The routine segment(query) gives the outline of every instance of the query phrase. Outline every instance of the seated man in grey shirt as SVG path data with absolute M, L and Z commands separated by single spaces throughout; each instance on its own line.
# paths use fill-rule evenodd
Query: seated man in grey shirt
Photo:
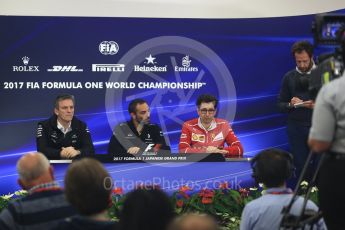
M 279 149 L 268 149 L 261 152 L 252 160 L 253 176 L 257 183 L 263 183 L 267 188 L 264 192 L 263 196 L 248 203 L 245 207 L 242 213 L 240 230 L 265 230 L 269 229 L 272 230 L 279 229 L 282 218 L 282 209 L 289 204 L 292 198 L 293 194 L 292 190 L 286 187 L 286 181 L 293 173 L 294 168 L 293 164 L 292 155 Z M 300 215 L 301 210 L 304 200 L 302 197 L 297 197 L 289 213 L 296 216 Z M 322 218 L 315 224 L 313 229 L 327 229 Z M 318 211 L 318 207 L 311 201 L 307 201 L 306 209 Z

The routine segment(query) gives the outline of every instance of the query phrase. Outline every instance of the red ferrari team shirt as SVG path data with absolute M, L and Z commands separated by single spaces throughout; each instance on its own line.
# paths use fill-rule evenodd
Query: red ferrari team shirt
M 182 131 L 179 144 L 179 153 L 205 153 L 208 146 L 214 146 L 225 150 L 229 152 L 224 156 L 226 157 L 243 156 L 243 148 L 240 142 L 234 133 L 231 127 L 227 121 L 223 119 L 216 118 L 212 121 L 211 125 L 207 131 L 201 123 L 200 118 L 196 118 L 188 121 L 183 124 Z

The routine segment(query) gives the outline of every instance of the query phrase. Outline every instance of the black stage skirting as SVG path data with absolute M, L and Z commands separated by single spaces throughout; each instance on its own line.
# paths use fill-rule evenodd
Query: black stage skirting
M 125 163 L 136 162 L 134 163 L 143 162 L 155 162 L 159 163 L 164 162 L 177 162 L 181 163 L 186 162 L 215 162 L 238 161 L 250 161 L 251 158 L 245 157 L 237 157 L 225 158 L 222 154 L 218 153 L 211 153 L 213 154 L 205 153 L 198 153 L 194 154 L 140 154 L 136 155 L 126 154 L 114 156 L 110 156 L 106 154 L 94 154 L 94 158 L 104 163 Z M 72 160 L 51 160 L 50 163 L 68 163 L 72 162 Z

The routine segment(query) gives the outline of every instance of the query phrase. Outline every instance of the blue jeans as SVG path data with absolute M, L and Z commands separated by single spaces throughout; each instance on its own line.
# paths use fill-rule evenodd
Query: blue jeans
M 296 184 L 304 166 L 310 150 L 307 143 L 309 134 L 310 126 L 307 126 L 302 124 L 298 122 L 289 120 L 287 124 L 287 131 L 289 142 L 290 147 L 290 151 L 292 154 L 294 158 L 295 173 L 296 177 L 294 178 Z M 307 179 L 309 179 L 311 175 L 307 175 Z

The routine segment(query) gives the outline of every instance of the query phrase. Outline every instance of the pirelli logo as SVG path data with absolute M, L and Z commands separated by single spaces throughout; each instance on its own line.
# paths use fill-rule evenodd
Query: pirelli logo
M 92 71 L 95 72 L 124 72 L 125 68 L 125 64 L 92 64 Z

